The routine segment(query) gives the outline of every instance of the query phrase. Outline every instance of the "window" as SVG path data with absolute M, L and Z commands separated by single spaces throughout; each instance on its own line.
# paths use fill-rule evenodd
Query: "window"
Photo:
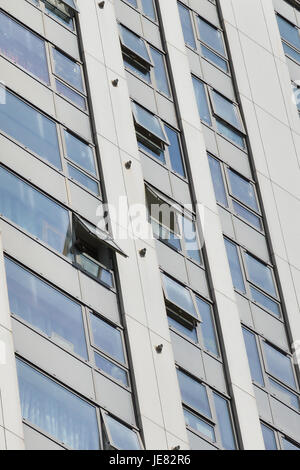
M 140 10 L 143 14 L 149 18 L 154 21 L 156 21 L 156 14 L 154 5 L 153 0 L 124 0 L 135 8 Z
M 220 68 L 226 72 L 229 70 L 227 60 L 225 60 L 226 55 L 222 32 L 217 28 L 201 18 L 197 15 L 197 21 L 200 41 L 206 45 L 201 44 L 201 50 L 202 56 L 212 62 Z
M 164 55 L 156 49 L 154 49 L 151 45 L 150 47 L 150 51 L 152 58 L 154 74 L 155 78 L 155 82 L 157 90 L 163 93 L 168 96 L 170 96 L 170 90 L 167 76 L 166 67 L 164 59 Z
M 263 424 L 261 424 L 262 431 L 266 450 L 277 450 L 277 446 L 276 441 L 275 434 L 273 430 Z
M 12 62 L 21 67 L 44 82 L 49 85 L 49 78 L 47 60 L 46 55 L 45 42 L 36 35 L 12 19 L 4 13 L 0 12 L 0 53 Z
M 216 416 L 219 427 L 221 438 L 222 445 L 224 449 L 229 450 L 235 450 L 236 448 L 235 440 L 231 421 L 228 402 L 222 397 L 218 394 L 214 392 L 213 395 L 216 412 Z
M 105 426 L 107 443 L 110 448 L 121 450 L 142 450 L 142 446 L 137 432 L 129 428 L 105 412 L 102 413 L 103 419 Z
M 206 350 L 212 353 L 217 356 L 219 356 L 219 351 L 218 347 L 214 322 L 211 306 L 206 302 L 200 298 L 201 297 L 196 296 L 196 303 L 200 314 L 201 320 L 201 331 L 203 339 L 204 346 Z
M 0 166 L 0 213 L 8 219 L 59 252 L 67 255 L 70 242 L 70 221 L 68 211 L 32 187 L 10 172 Z
M 61 164 L 58 140 L 56 124 L 45 116 L 7 90 L 5 94 L 6 101 L 0 107 L 0 129 L 11 137 L 16 140 L 31 151 L 43 158 L 56 167 L 61 169 Z
M 184 416 L 186 424 L 189 427 L 209 438 L 211 441 L 215 442 L 216 440 L 214 429 L 214 427 L 203 420 L 196 415 L 185 409 L 184 410 Z
M 275 297 L 277 296 L 273 276 L 270 268 L 264 264 L 259 261 L 255 258 L 247 253 L 245 255 L 246 264 L 249 278 L 251 282 L 269 294 Z
M 267 343 L 264 343 L 264 351 L 266 359 L 266 367 L 270 374 L 284 383 L 292 387 L 296 387 L 296 384 L 292 366 L 291 361 L 288 357 L 284 355 L 276 349 L 271 346 Z
M 69 132 L 65 130 L 64 132 L 64 136 L 66 148 L 66 157 L 79 166 L 88 172 L 95 176 L 97 175 L 96 171 L 96 167 L 95 160 L 92 148 Z
M 219 161 L 212 157 L 213 156 L 208 155 L 209 162 L 212 179 L 215 193 L 216 201 L 220 203 L 226 207 L 228 207 L 228 205 L 225 187 L 222 173 L 221 164 Z
M 138 140 L 140 134 L 148 141 L 155 147 L 159 147 L 164 149 L 165 145 L 169 145 L 169 142 L 162 124 L 159 118 L 142 107 L 138 104 L 132 101 L 133 114 L 138 135 Z
M 191 17 L 189 9 L 184 6 L 180 3 L 178 3 L 179 13 L 183 32 L 184 38 L 186 44 L 194 49 L 196 49 L 196 45 L 194 35 Z
M 7 285 L 11 313 L 15 315 L 46 335 L 59 345 L 68 351 L 73 352 L 87 360 L 87 351 L 84 330 L 81 306 L 28 271 L 6 257 L 5 261 Z
M 149 53 L 147 49 L 145 41 L 140 37 L 124 26 L 119 24 L 120 29 L 122 45 L 131 52 L 134 53 L 138 60 L 142 58 L 144 65 L 150 67 L 152 64 Z
M 247 354 L 249 361 L 250 370 L 253 381 L 264 387 L 264 382 L 260 359 L 257 345 L 255 335 L 248 330 L 243 327 L 243 332 L 244 338 Z
M 212 95 L 212 100 L 214 112 L 215 114 L 228 123 L 242 132 L 243 128 L 241 120 L 237 106 L 233 103 L 218 93 L 213 89 L 211 93 Z
M 211 418 L 211 413 L 207 393 L 205 386 L 198 382 L 188 375 L 179 370 L 177 372 L 180 390 L 181 392 L 182 400 L 185 404 L 189 406 L 199 413 Z
M 71 0 L 41 0 L 45 5 L 45 10 L 47 14 L 48 14 L 72 30 L 74 30 L 74 24 L 73 20 L 76 7 L 73 1 Z
M 234 288 L 241 292 L 245 293 L 246 291 L 241 268 L 240 263 L 237 247 L 232 243 L 229 240 L 225 239 L 225 245 L 231 273 Z
M 39 372 L 22 361 L 17 360 L 17 366 L 22 413 L 24 418 L 33 425 L 45 432 L 61 443 L 75 450 L 99 450 L 99 434 L 96 413 L 96 409 L 92 406 L 52 380 Z
M 283 45 L 284 51 L 288 56 L 300 63 L 300 38 L 299 29 L 294 25 L 280 15 L 277 15 L 277 20 L 281 37 L 283 41 Z
M 203 82 L 202 82 L 194 77 L 192 77 L 195 92 L 197 105 L 200 118 L 210 126 L 212 125 L 208 103 L 208 102 L 205 89 Z
M 189 314 L 194 318 L 199 319 L 199 315 L 197 311 L 191 295 L 191 292 L 186 288 L 168 276 L 163 273 L 163 283 L 165 291 L 165 296 L 167 300 Z
M 288 439 L 281 433 L 272 429 L 268 426 L 261 422 L 261 426 L 265 445 L 266 450 L 300 450 L 300 446 L 293 443 Z

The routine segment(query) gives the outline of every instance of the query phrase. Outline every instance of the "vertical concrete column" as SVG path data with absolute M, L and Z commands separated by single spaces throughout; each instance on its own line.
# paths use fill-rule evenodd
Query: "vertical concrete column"
M 176 0 L 160 0 L 159 2 L 173 77 L 175 85 L 182 127 L 185 135 L 188 157 L 195 191 L 196 203 L 202 207 L 197 216 L 204 235 L 205 246 L 208 257 L 218 312 L 228 365 L 228 378 L 234 401 L 238 418 L 240 431 L 244 449 L 264 449 L 264 446 L 246 352 L 243 338 L 239 315 L 234 292 L 219 219 L 206 151 L 204 137 L 195 98 L 188 59 L 184 42 Z
M 169 449 L 180 444 L 182 449 L 188 449 L 188 443 L 168 326 L 154 241 L 140 234 L 136 239 L 131 236 L 134 220 L 126 215 L 127 209 L 137 204 L 145 206 L 144 184 L 141 164 L 136 140 L 129 95 L 121 53 L 117 22 L 112 1 L 106 0 L 104 6 L 101 10 L 96 0 L 79 0 L 80 18 L 87 69 L 95 115 L 96 130 L 108 202 L 111 206 L 110 212 L 115 240 L 128 256 L 127 260 L 119 255 L 117 260 L 127 329 L 128 333 L 140 415 L 146 445 L 146 449 Z M 157 354 L 155 346 L 159 344 L 163 344 L 162 354 Z M 125 167 L 127 161 L 132 161 L 130 170 Z M 147 251 L 144 257 L 139 256 L 144 247 Z M 143 221 L 146 227 L 148 224 L 145 213 Z M 118 78 L 117 87 L 111 83 Z
M 0 450 L 24 450 L 24 443 L 22 419 L 19 394 L 16 366 L 10 313 L 7 289 L 5 269 L 2 244 L 2 235 L 0 232 Z

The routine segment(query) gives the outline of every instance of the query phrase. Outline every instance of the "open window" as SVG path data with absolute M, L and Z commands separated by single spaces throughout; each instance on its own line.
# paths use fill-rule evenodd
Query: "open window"
M 149 82 L 151 81 L 150 76 L 150 70 L 153 65 L 149 50 L 145 40 L 121 24 L 119 24 L 120 36 L 124 61 L 127 66 L 132 67 L 139 73 L 140 73 L 145 80 Z
M 74 30 L 74 25 L 73 20 L 76 12 L 80 12 L 79 11 L 74 0 L 41 0 L 45 5 L 45 9 L 47 13 L 55 18 L 60 21 L 68 27 Z
M 143 446 L 139 434 L 136 430 L 129 427 L 113 417 L 105 411 L 101 412 L 103 421 L 105 446 L 106 450 L 143 450 Z
M 133 114 L 137 137 L 138 140 L 144 142 L 147 147 L 154 149 L 160 149 L 164 150 L 167 145 L 169 145 L 169 141 L 163 125 L 159 117 L 150 112 L 138 104 L 132 101 L 132 106 Z

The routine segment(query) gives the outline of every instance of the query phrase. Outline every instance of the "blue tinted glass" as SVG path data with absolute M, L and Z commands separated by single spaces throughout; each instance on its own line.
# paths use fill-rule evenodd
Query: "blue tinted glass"
M 90 318 L 94 341 L 95 346 L 107 353 L 112 357 L 121 363 L 125 363 L 122 340 L 120 331 L 110 325 L 91 313 Z
M 219 30 L 200 18 L 201 17 L 197 17 L 198 27 L 199 31 L 200 39 L 209 46 L 220 54 L 225 55 L 224 45 L 222 37 L 222 33 Z
M 215 113 L 220 117 L 229 123 L 233 126 L 241 130 L 242 130 L 241 120 L 238 113 L 237 108 L 233 103 L 222 96 L 218 93 L 212 90 L 212 94 L 214 105 Z
M 34 327 L 40 330 L 53 340 L 63 347 L 87 359 L 87 354 L 81 306 L 64 295 L 18 265 L 7 258 L 5 262 L 10 309 L 12 313 L 20 317 Z
M 219 133 L 243 149 L 245 149 L 245 141 L 243 137 L 237 132 L 233 129 L 228 126 L 217 119 L 216 118 L 217 128 Z
M 84 91 L 83 87 L 83 83 L 80 64 L 78 64 L 61 53 L 57 49 L 53 49 L 54 70 L 56 75 L 57 75 L 75 88 L 82 92 Z
M 190 46 L 194 49 L 196 49 L 196 45 L 194 35 L 191 18 L 189 10 L 185 7 L 182 4 L 178 3 L 179 13 L 183 32 L 185 43 Z
M 212 353 L 219 356 L 219 353 L 216 338 L 216 334 L 214 325 L 213 321 L 211 308 L 209 304 L 196 296 L 196 300 L 199 312 L 202 320 L 201 327 L 202 334 L 205 348 Z
M 153 0 L 141 0 L 142 4 L 143 13 L 150 18 L 155 21 L 156 20 L 156 16 L 154 7 Z
M 177 369 L 178 380 L 182 398 L 182 401 L 193 408 L 197 411 L 211 418 L 211 413 L 206 390 L 204 386 L 192 378 L 181 371 Z
M 198 341 L 196 328 L 194 327 L 191 329 L 187 327 L 186 327 L 178 321 L 177 321 L 173 318 L 169 316 L 168 317 L 168 321 L 169 325 L 175 329 L 180 333 L 190 338 L 193 342 L 197 343 Z
M 72 30 L 74 30 L 73 15 L 71 17 L 71 12 L 66 10 L 63 11 L 58 8 L 57 8 L 46 0 L 42 0 L 45 4 L 45 8 L 47 13 L 54 18 L 59 21 Z
M 276 316 L 280 317 L 281 315 L 280 308 L 278 304 L 274 301 L 256 289 L 251 286 L 250 289 L 253 300 L 260 304 L 262 306 L 274 313 Z
M 255 335 L 248 330 L 243 328 L 243 332 L 246 349 L 251 373 L 252 380 L 264 387 L 263 374 L 260 361 Z
M 234 288 L 244 293 L 245 293 L 245 285 L 243 279 L 241 267 L 236 246 L 232 243 L 229 240 L 225 239 L 225 245 L 227 253 L 230 269 Z
M 294 59 L 295 60 L 300 63 L 300 53 L 296 51 L 296 50 L 289 46 L 287 44 L 283 42 L 283 47 L 285 54 Z
M 123 369 L 119 367 L 111 361 L 96 353 L 95 354 L 95 361 L 97 368 L 98 368 L 126 386 L 128 386 L 128 381 L 127 374 Z
M 184 415 L 186 424 L 198 432 L 199 432 L 207 437 L 214 442 L 215 442 L 215 434 L 213 426 L 210 425 L 195 415 L 189 412 L 188 410 L 184 409 Z
M 138 75 L 144 80 L 148 83 L 151 83 L 151 80 L 150 71 L 142 67 L 139 67 L 137 62 L 131 62 L 124 54 L 123 56 L 123 60 L 126 68 L 127 68 L 131 70 Z
M 62 443 L 75 450 L 99 450 L 99 436 L 96 413 L 96 409 L 86 402 L 53 381 L 22 362 L 18 360 L 17 365 L 21 405 L 23 418 L 27 420 Z
M 228 72 L 228 66 L 226 61 L 206 47 L 202 45 L 201 46 L 202 56 L 209 60 L 226 72 Z
M 139 139 L 138 141 L 138 145 L 140 149 L 140 150 L 144 151 L 143 150 L 151 155 L 155 158 L 159 160 L 160 162 L 164 164 L 166 163 L 165 160 L 164 151 L 159 148 L 155 149 L 150 147 L 150 145 L 148 146 Z
M 281 36 L 284 39 L 294 46 L 298 49 L 300 50 L 300 39 L 299 32 L 298 28 L 286 20 L 282 17 L 278 15 L 277 16 L 277 20 Z
M 168 83 L 167 76 L 164 59 L 162 54 L 155 49 L 151 47 L 150 47 L 152 59 L 154 64 L 154 71 L 157 89 L 168 96 L 170 96 L 170 91 Z
M 228 205 L 225 188 L 222 174 L 220 162 L 215 159 L 209 155 L 208 154 L 209 160 L 210 170 L 211 172 L 214 188 L 216 198 L 217 202 L 221 203 L 222 204 L 226 207 L 228 207 Z
M 269 377 L 269 381 L 270 387 L 273 393 L 281 400 L 291 406 L 299 410 L 299 401 L 298 396 L 294 393 L 293 393 L 286 388 L 270 378 Z
M 262 431 L 266 450 L 277 450 L 276 440 L 274 431 L 268 427 L 262 424 L 261 425 Z
M 150 62 L 150 58 L 145 44 L 144 40 L 138 36 L 122 25 L 120 25 L 120 30 L 122 38 L 124 45 L 141 57 L 145 59 L 148 62 Z
M 94 159 L 93 152 L 90 146 L 86 144 L 65 130 L 64 132 L 66 147 L 67 157 L 69 158 L 80 166 L 94 175 L 96 175 L 96 172 Z
M 76 253 L 76 262 L 78 266 L 82 269 L 88 274 L 95 278 L 109 287 L 113 287 L 113 277 L 110 271 L 106 269 L 89 256 L 88 256 L 83 252 L 79 253 Z
M 277 296 L 274 282 L 271 270 L 270 268 L 253 257 L 246 252 L 245 257 L 249 279 L 249 280 L 269 294 L 275 297 Z
M 166 139 L 165 138 L 160 122 L 157 117 L 145 109 L 140 106 L 136 103 L 132 103 L 135 118 L 138 123 L 143 127 L 148 130 L 153 134 L 157 136 L 164 141 Z
M 125 426 L 110 416 L 106 414 L 105 418 L 111 437 L 113 446 L 121 450 L 141 450 L 141 446 L 137 434 L 129 428 Z
M 55 80 L 57 92 L 61 94 L 71 101 L 79 107 L 84 110 L 86 110 L 86 102 L 85 98 L 58 80 Z
M 68 170 L 70 178 L 74 179 L 76 181 L 94 193 L 98 195 L 99 195 L 99 187 L 96 181 L 93 180 L 77 169 L 71 165 L 68 164 Z
M 228 172 L 230 183 L 232 195 L 238 199 L 246 205 L 254 210 L 258 211 L 259 210 L 254 189 L 252 184 L 244 178 L 240 176 L 236 173 L 229 169 Z
M 137 8 L 137 0 L 126 0 L 127 2 L 128 3 L 129 3 L 136 8 Z
M 164 126 L 169 142 L 170 145 L 168 147 L 169 154 L 171 166 L 173 171 L 174 171 L 183 177 L 185 177 L 185 173 L 182 160 L 182 156 L 180 148 L 179 137 L 178 133 L 165 124 Z
M 283 451 L 284 450 L 293 450 L 291 451 L 298 450 L 299 452 L 300 448 L 300 447 L 297 446 L 284 438 L 282 438 Z
M 249 211 L 249 210 L 237 203 L 238 202 L 233 201 L 233 207 L 236 215 L 240 216 L 241 217 L 246 220 L 259 230 L 263 229 L 262 228 L 261 219 L 253 213 Z
M 235 450 L 236 446 L 233 432 L 232 425 L 229 412 L 229 406 L 227 401 L 217 394 L 213 393 L 216 411 L 217 418 L 217 422 L 219 427 L 221 438 L 222 446 L 227 450 Z
M 4 14 L 0 12 L 0 53 L 10 60 L 14 63 L 22 67 L 31 74 L 37 77 L 45 83 L 49 84 L 49 80 L 48 67 L 47 63 L 45 45 L 44 41 L 16 22 Z
M 0 105 L 0 129 L 29 149 L 49 162 L 61 170 L 61 164 L 56 125 L 50 120 L 30 106 L 6 90 L 5 93 L 5 103 Z
M 211 120 L 209 108 L 205 91 L 204 84 L 200 81 L 194 77 L 192 77 L 195 92 L 197 105 L 198 106 L 198 110 L 201 120 L 205 121 L 207 124 L 211 126 Z
M 66 254 L 67 242 L 69 238 L 70 225 L 68 212 L 63 208 L 47 197 L 42 194 L 14 175 L 0 167 L 0 213 L 15 223 L 59 252 Z
M 264 342 L 264 349 L 265 353 L 268 372 L 281 381 L 292 387 L 296 387 L 295 379 L 294 377 L 292 365 L 290 358 L 286 356 L 268 344 Z
M 173 303 L 192 315 L 193 317 L 198 318 L 198 315 L 195 309 L 194 303 L 193 303 L 190 291 L 183 286 L 167 276 L 163 274 L 164 285 L 166 290 L 167 298 Z

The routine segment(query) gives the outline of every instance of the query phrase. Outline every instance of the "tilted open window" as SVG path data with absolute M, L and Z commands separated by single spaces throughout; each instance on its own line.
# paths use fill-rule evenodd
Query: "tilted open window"
M 145 142 L 145 144 L 151 148 L 158 148 L 163 149 L 170 144 L 164 128 L 159 117 L 150 112 L 138 104 L 132 101 L 132 106 L 133 114 L 137 136 L 137 139 Z

